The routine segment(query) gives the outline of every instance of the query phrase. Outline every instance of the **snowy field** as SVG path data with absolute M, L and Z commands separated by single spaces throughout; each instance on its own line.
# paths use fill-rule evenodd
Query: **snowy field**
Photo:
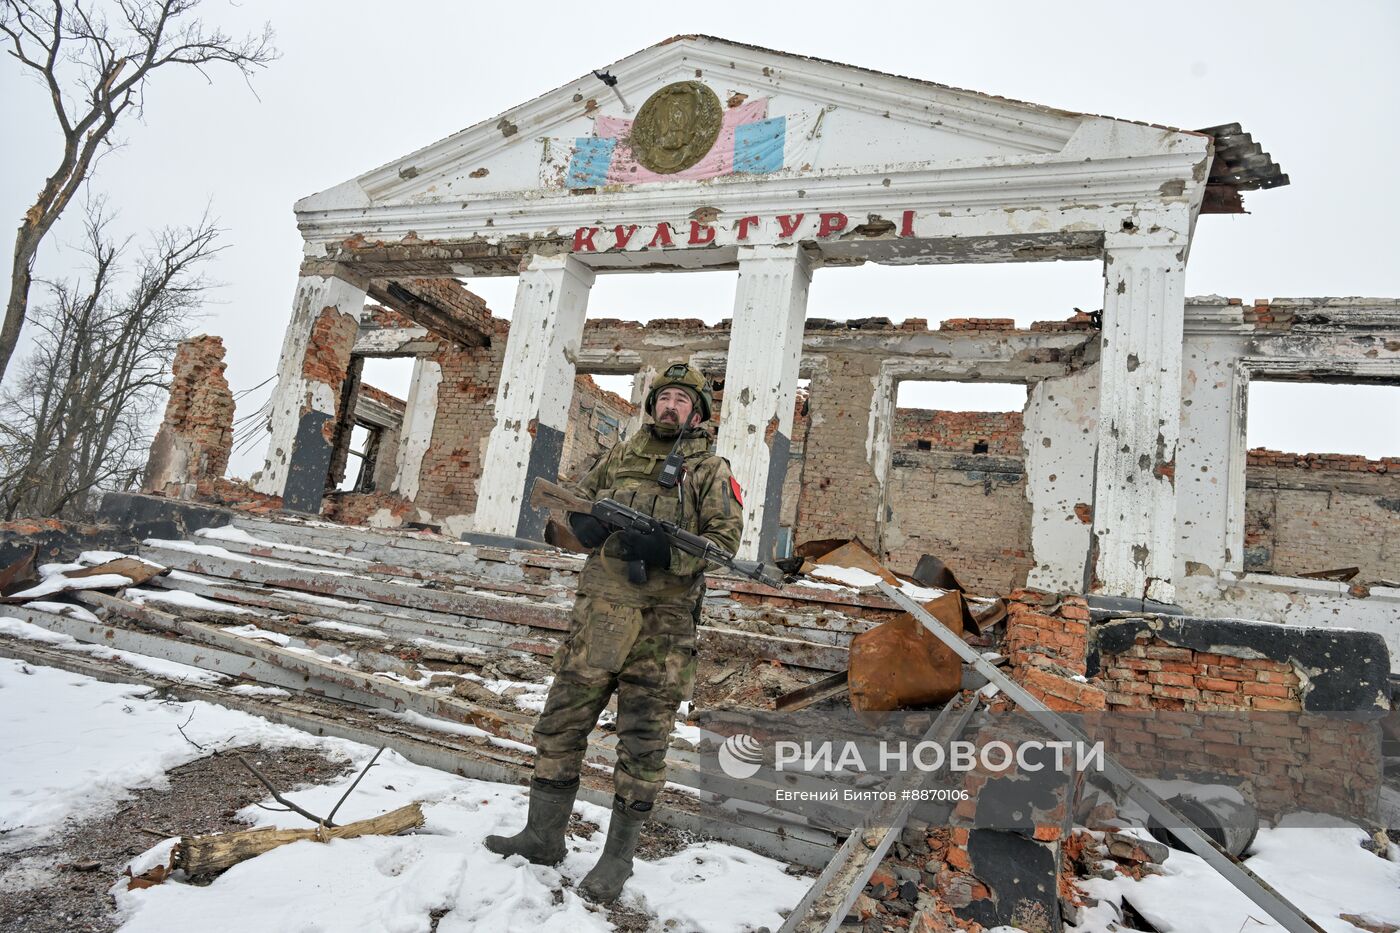
M 515 831 L 524 824 L 527 799 L 523 788 L 466 779 L 410 763 L 387 750 L 337 815 L 338 823 L 366 818 L 418 800 L 425 802 L 426 827 L 416 835 L 291 844 L 236 866 L 205 887 L 172 882 L 136 892 L 114 885 L 123 932 L 154 931 L 341 933 L 348 930 L 427 931 L 431 911 L 447 911 L 436 927 L 440 931 L 603 931 L 612 929 L 606 915 L 579 899 L 568 884 L 579 881 L 601 853 L 604 831 L 588 839 L 570 838 L 570 853 L 558 870 L 500 858 L 480 846 L 485 834 Z M 375 750 L 351 742 L 319 738 L 212 704 L 162 702 L 149 697 L 148 687 L 108 684 L 75 674 L 0 658 L 0 739 L 9 755 L 0 775 L 0 847 L 13 851 L 116 804 L 129 788 L 161 786 L 165 771 L 201 755 L 176 729 L 207 748 L 245 745 L 313 747 L 362 767 Z M 666 930 L 739 931 L 781 926 L 780 910 L 795 905 L 810 881 L 785 874 L 783 864 L 729 845 L 703 842 L 656 862 L 638 862 L 623 902 L 652 914 Z M 337 782 L 299 791 L 292 798 L 314 812 L 327 812 L 353 779 L 353 774 Z M 242 813 L 252 825 L 308 826 L 299 816 L 251 807 Z M 166 860 L 173 840 L 166 840 L 132 861 L 135 874 Z M 611 810 L 579 802 L 582 817 L 606 829 Z
M 121 931 L 292 931 L 310 933 L 353 930 L 428 931 L 435 913 L 441 933 L 476 930 L 611 931 L 608 915 L 578 898 L 572 890 L 600 853 L 610 810 L 580 802 L 581 817 L 604 828 L 590 838 L 571 837 L 569 856 L 556 870 L 499 858 L 480 846 L 485 834 L 518 830 L 525 820 L 526 796 L 523 788 L 472 780 L 414 765 L 388 750 L 340 810 L 339 823 L 361 819 L 423 800 L 427 825 L 413 836 L 294 843 L 240 864 L 203 887 L 173 880 L 149 889 L 127 892 L 124 880 L 112 886 Z M 0 775 L 0 852 L 20 850 L 120 804 L 131 789 L 163 786 L 165 771 L 205 755 L 179 733 L 209 749 L 256 744 L 268 749 L 306 747 L 356 766 L 347 777 L 291 795 L 310 810 L 324 812 L 339 798 L 374 749 L 341 740 L 323 739 L 212 704 L 160 701 L 147 686 L 109 684 L 66 672 L 0 658 L 0 739 L 9 754 Z M 785 873 L 783 864 L 724 844 L 704 842 L 651 862 L 640 862 L 624 894 L 625 905 L 652 915 L 655 931 L 743 931 L 777 927 L 811 882 Z M 1400 866 L 1360 847 L 1367 835 L 1353 825 L 1291 825 L 1261 831 L 1247 864 L 1332 932 L 1400 926 Z M 1194 856 L 1173 851 L 1160 876 L 1082 882 L 1099 904 L 1084 911 L 1076 933 L 1118 931 L 1116 906 L 1125 898 L 1163 933 L 1259 931 L 1279 928 Z M 239 814 L 252 825 L 307 826 L 296 814 L 271 812 L 253 806 Z M 167 860 L 173 839 L 160 842 L 131 862 L 135 874 Z M 30 626 L 4 619 L 0 631 L 33 636 Z M 93 654 L 111 649 L 59 645 Z

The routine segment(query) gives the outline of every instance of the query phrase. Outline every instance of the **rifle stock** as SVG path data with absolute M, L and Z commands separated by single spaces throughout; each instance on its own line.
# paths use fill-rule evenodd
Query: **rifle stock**
M 538 476 L 534 482 L 529 503 L 532 508 L 541 509 L 549 509 L 562 512 L 579 512 L 587 514 L 591 512 L 593 503 L 573 494 L 563 487 Z

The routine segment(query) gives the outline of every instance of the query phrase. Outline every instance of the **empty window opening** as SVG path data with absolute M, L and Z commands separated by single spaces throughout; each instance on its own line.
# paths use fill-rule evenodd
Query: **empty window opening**
M 923 554 L 932 554 L 949 565 L 964 584 L 979 592 L 1003 592 L 1023 584 L 1029 569 L 1030 504 L 1026 496 L 1022 412 L 1027 396 L 1026 386 L 1017 384 L 908 381 L 898 383 L 892 431 L 891 467 L 886 480 L 886 520 L 882 543 L 892 569 L 910 573 Z
M 344 455 L 344 471 L 337 479 L 336 488 L 345 491 L 367 492 L 388 490 L 391 486 L 406 408 L 405 403 L 412 377 L 414 357 L 393 357 L 389 358 L 364 358 L 360 360 L 359 385 L 351 418 L 353 426 Z
M 1250 382 L 1246 431 L 1244 569 L 1249 572 L 1315 577 L 1353 584 L 1393 583 L 1400 560 L 1400 386 L 1275 382 L 1255 378 Z
M 337 488 L 342 491 L 364 491 L 361 484 L 365 481 L 364 466 L 374 432 L 364 426 L 356 424 L 352 431 L 347 457 L 345 473 Z

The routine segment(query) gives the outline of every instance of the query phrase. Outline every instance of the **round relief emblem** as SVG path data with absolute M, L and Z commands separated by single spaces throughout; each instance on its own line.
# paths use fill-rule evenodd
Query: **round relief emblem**
M 642 106 L 632 126 L 630 144 L 637 161 L 647 169 L 658 174 L 671 174 L 685 170 L 700 161 L 714 145 L 722 126 L 722 109 L 717 95 L 703 83 L 696 81 L 684 81 L 667 85 L 650 96 Z

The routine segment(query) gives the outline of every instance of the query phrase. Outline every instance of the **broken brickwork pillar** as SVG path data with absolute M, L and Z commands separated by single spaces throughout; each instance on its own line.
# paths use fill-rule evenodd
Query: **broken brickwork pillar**
M 789 461 L 793 415 L 812 267 L 800 247 L 739 247 L 739 276 L 727 360 L 718 444 L 718 454 L 727 458 L 744 492 L 745 523 L 738 554 L 746 559 L 771 558 L 777 536 L 783 485 Z
M 1113 596 L 1173 603 L 1176 542 L 1175 462 L 1180 423 L 1185 271 L 1184 248 L 1165 235 L 1131 234 L 1110 235 L 1106 240 L 1105 281 L 1093 518 L 1095 555 L 1092 561 L 1091 591 Z
M 532 255 L 522 265 L 494 410 L 494 424 L 489 438 L 481 477 L 474 523 L 475 531 L 542 540 L 547 512 L 528 507 L 529 490 L 535 478 L 557 479 L 589 293 L 595 274 L 571 255 Z
M 234 400 L 225 376 L 224 347 L 220 337 L 206 335 L 189 338 L 178 345 L 172 364 L 172 376 L 164 419 L 155 437 L 148 459 L 143 490 L 187 498 L 192 497 L 195 487 L 201 479 L 222 477 L 228 465 L 233 440 Z
M 795 543 L 832 538 L 857 538 L 873 550 L 879 550 L 884 508 L 884 489 L 890 461 L 890 438 L 894 407 L 894 386 L 881 372 L 880 359 L 868 354 L 830 353 L 813 361 L 808 400 L 808 426 L 803 453 L 804 461 L 794 532 Z
M 365 298 L 365 288 L 333 275 L 305 275 L 299 278 L 279 364 L 278 382 L 272 398 L 271 433 L 265 465 L 253 486 L 258 492 L 281 496 L 286 509 L 318 514 L 330 471 L 337 417 Z

